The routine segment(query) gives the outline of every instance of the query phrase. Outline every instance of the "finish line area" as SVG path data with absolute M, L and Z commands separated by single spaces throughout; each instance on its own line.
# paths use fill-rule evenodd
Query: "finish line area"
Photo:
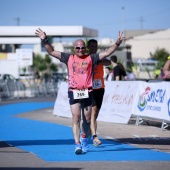
M 27 113 L 37 110 L 42 110 L 54 106 L 54 102 L 27 102 L 23 103 L 9 104 L 0 106 L 0 141 L 2 141 L 13 147 L 16 147 L 24 151 L 35 154 L 38 157 L 48 162 L 64 162 L 87 161 L 96 162 L 103 161 L 165 161 L 170 161 L 170 153 L 167 153 L 154 150 L 141 148 L 130 145 L 112 140 L 109 140 L 100 138 L 102 142 L 102 145 L 97 147 L 93 146 L 92 139 L 89 143 L 89 151 L 85 154 L 78 155 L 74 154 L 74 141 L 72 132 L 72 128 L 67 126 L 61 125 L 54 123 L 45 122 L 36 120 L 32 120 L 25 118 L 17 117 L 18 114 Z

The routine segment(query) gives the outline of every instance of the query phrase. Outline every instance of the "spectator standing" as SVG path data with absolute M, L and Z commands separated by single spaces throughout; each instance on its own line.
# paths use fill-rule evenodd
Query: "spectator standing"
M 170 56 L 168 56 L 168 59 L 165 64 L 163 68 L 164 75 L 164 79 L 170 79 Z
M 113 77 L 112 70 L 110 67 L 105 67 L 105 71 L 106 75 L 105 77 L 105 81 L 112 81 Z
M 126 77 L 126 72 L 124 66 L 120 63 L 117 62 L 117 56 L 116 55 L 112 55 L 110 58 L 112 66 L 113 66 L 113 80 L 117 81 L 122 80 L 123 80 L 124 77 Z
M 135 80 L 136 79 L 135 75 L 132 70 L 128 70 L 130 71 L 127 71 L 127 80 Z

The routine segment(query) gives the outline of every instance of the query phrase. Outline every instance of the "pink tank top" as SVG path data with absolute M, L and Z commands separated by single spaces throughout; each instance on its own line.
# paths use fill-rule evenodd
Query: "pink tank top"
M 83 89 L 92 88 L 92 60 L 90 56 L 85 56 L 82 58 L 78 57 L 75 55 L 71 55 L 69 58 L 68 62 L 69 78 L 69 85 L 70 89 Z

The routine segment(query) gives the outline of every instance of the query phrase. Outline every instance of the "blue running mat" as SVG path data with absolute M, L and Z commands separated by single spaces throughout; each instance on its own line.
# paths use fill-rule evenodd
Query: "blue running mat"
M 103 139 L 100 140 L 104 143 L 100 146 L 96 147 L 92 145 L 92 140 L 89 146 L 90 150 L 85 154 L 78 155 L 74 154 L 74 142 L 71 128 L 61 125 L 39 121 L 31 120 L 23 118 L 16 117 L 15 114 L 20 114 L 26 112 L 30 112 L 34 110 L 42 109 L 51 107 L 55 106 L 53 102 L 42 102 L 38 103 L 23 103 L 0 106 L 0 140 L 5 142 L 11 145 L 34 154 L 46 161 L 53 162 L 60 162 L 83 161 L 170 161 L 170 154 L 162 152 L 130 146 L 130 145 L 112 141 Z M 54 119 L 58 119 L 55 116 Z

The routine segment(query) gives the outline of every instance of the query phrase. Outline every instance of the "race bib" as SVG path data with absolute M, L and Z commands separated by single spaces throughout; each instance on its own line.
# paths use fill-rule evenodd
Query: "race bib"
M 74 99 L 79 99 L 88 98 L 89 97 L 88 90 L 88 89 L 79 90 L 75 89 L 73 91 L 73 95 Z
M 93 89 L 97 89 L 102 88 L 102 83 L 101 79 L 97 79 L 93 81 Z

